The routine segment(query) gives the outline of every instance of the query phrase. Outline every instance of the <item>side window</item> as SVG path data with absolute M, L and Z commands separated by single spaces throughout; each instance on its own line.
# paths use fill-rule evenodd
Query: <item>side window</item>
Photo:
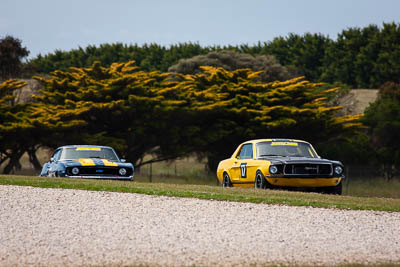
M 252 159 L 253 157 L 253 148 L 252 144 L 244 144 L 239 154 L 238 159 Z

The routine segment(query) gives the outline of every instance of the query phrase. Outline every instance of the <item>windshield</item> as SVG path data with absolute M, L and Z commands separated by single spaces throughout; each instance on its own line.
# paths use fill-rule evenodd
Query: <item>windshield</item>
M 94 158 L 107 159 L 111 161 L 119 161 L 117 156 L 113 149 L 109 148 L 95 147 L 76 147 L 74 148 L 64 148 L 62 151 L 60 159 L 62 160 L 69 159 Z
M 301 142 L 278 142 L 270 141 L 268 142 L 261 142 L 256 144 L 256 153 L 257 157 L 270 156 L 277 156 L 298 157 L 317 158 L 318 156 L 310 144 Z

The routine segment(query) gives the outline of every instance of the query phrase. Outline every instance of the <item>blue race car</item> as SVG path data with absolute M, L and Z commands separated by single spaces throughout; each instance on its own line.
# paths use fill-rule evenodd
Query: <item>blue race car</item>
M 105 146 L 79 145 L 71 145 L 57 148 L 54 152 L 49 162 L 45 163 L 39 176 L 56 177 L 85 178 L 100 179 L 133 180 L 134 168 L 131 163 L 126 163 L 124 159 L 119 159 L 119 158 L 113 148 Z

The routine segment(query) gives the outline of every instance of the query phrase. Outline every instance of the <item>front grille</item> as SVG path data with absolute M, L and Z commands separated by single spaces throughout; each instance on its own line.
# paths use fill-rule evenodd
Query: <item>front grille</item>
M 285 165 L 284 170 L 284 174 L 287 175 L 331 175 L 332 173 L 332 164 L 306 164 L 301 163 L 297 164 L 289 164 Z
M 78 176 L 86 176 L 84 175 L 93 176 L 121 176 L 119 173 L 119 167 L 77 167 L 79 168 L 79 172 Z M 127 171 L 126 175 L 123 176 L 128 176 L 132 175 L 132 169 L 128 168 L 125 168 Z M 67 174 L 70 176 L 74 176 L 72 173 L 72 168 L 70 167 L 68 168 L 67 169 Z

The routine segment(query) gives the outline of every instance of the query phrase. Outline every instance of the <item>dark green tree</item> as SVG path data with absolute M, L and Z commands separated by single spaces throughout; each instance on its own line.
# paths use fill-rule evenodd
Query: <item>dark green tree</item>
M 285 37 L 277 37 L 269 42 L 260 42 L 255 45 L 242 45 L 234 46 L 230 45 L 222 47 L 216 46 L 202 47 L 198 44 L 186 43 L 166 47 L 155 44 L 147 44 L 140 46 L 136 44 L 127 45 L 119 43 L 96 46 L 90 46 L 69 51 L 57 51 L 31 60 L 32 67 L 39 73 L 48 74 L 52 71 L 57 70 L 69 71 L 69 67 L 89 67 L 96 61 L 100 61 L 103 66 L 109 66 L 115 62 L 125 62 L 133 59 L 144 71 L 151 71 L 158 70 L 164 73 L 172 66 L 182 59 L 181 65 L 188 69 L 192 68 L 194 57 L 204 55 L 199 59 L 211 66 L 221 66 L 230 70 L 235 58 L 229 64 L 229 59 L 217 58 L 204 57 L 207 53 L 227 50 L 249 55 L 243 55 L 243 63 L 250 55 L 256 58 L 260 58 L 262 62 L 273 62 L 259 56 L 269 57 L 274 56 L 287 71 L 290 77 L 305 76 L 307 80 L 314 82 L 340 83 L 349 85 L 353 88 L 377 88 L 386 81 L 400 82 L 400 24 L 392 23 L 384 23 L 382 27 L 373 24 L 363 28 L 349 28 L 342 31 L 335 40 L 319 33 L 315 34 L 311 33 L 300 35 L 292 33 Z M 254 67 L 242 65 L 238 68 L 248 67 L 254 70 Z M 181 71 L 172 68 L 171 71 Z M 253 64 L 264 65 L 259 62 Z M 221 62 L 216 65 L 216 61 Z M 266 64 L 271 67 L 270 63 Z
M 388 81 L 400 82 L 400 25 L 393 23 L 388 24 L 384 23 L 382 29 L 375 25 L 370 25 L 363 28 L 350 28 L 342 31 L 338 36 L 337 41 L 333 43 L 327 50 L 324 60 L 324 71 L 321 76 L 321 80 L 327 82 L 341 82 L 349 85 L 354 88 L 377 88 L 382 84 Z
M 324 68 L 324 59 L 326 51 L 332 43 L 332 40 L 328 37 L 321 34 L 315 34 L 307 33 L 301 36 L 301 35 L 291 33 L 286 37 L 275 37 L 272 42 L 264 43 L 264 46 L 258 49 L 260 54 L 274 55 L 282 65 L 294 69 L 295 73 L 300 74 L 297 76 L 304 75 L 308 80 L 315 81 L 319 81 Z
M 0 165 L 5 164 L 3 171 L 3 173 L 10 173 L 15 169 L 20 167 L 20 159 L 25 152 L 27 152 L 31 161 L 36 168 L 40 168 L 40 164 L 37 159 L 35 153 L 38 147 L 38 138 L 40 135 L 40 131 L 37 131 L 31 121 L 29 109 L 30 104 L 15 104 L 14 100 L 13 91 L 25 85 L 25 82 L 16 80 L 8 80 L 0 84 Z
M 67 51 L 56 50 L 55 52 L 44 55 L 40 55 L 29 62 L 36 70 L 39 74 L 48 74 L 53 71 L 57 70 L 68 71 L 70 67 L 90 67 L 95 61 L 99 61 L 104 66 L 109 66 L 113 63 L 118 62 L 126 62 L 132 60 L 145 71 L 152 71 L 157 70 L 166 72 L 170 66 L 176 63 L 182 58 L 188 58 L 209 52 L 213 48 L 202 48 L 199 44 L 187 43 L 180 44 L 167 47 L 156 44 L 145 44 L 142 46 L 135 44 L 128 45 L 120 43 L 115 43 L 111 44 L 102 44 L 98 46 L 89 45 L 85 48 L 74 49 Z
M 197 74 L 202 72 L 201 66 L 207 66 L 220 67 L 230 71 L 238 69 L 250 69 L 254 71 L 262 71 L 259 75 L 260 80 L 264 82 L 279 81 L 287 80 L 293 78 L 285 67 L 281 66 L 274 56 L 268 56 L 264 55 L 260 56 L 254 56 L 229 50 L 224 50 L 222 51 L 211 52 L 205 55 L 201 55 L 188 59 L 182 59 L 176 64 L 170 67 L 167 71 L 185 74 Z
M 388 82 L 380 87 L 377 100 L 368 107 L 365 112 L 365 115 L 362 119 L 363 123 L 369 127 L 369 132 L 378 155 L 378 159 L 383 166 L 385 175 L 389 180 L 393 177 L 395 165 L 400 172 L 400 111 L 400 84 L 392 82 Z
M 0 79 L 4 80 L 17 77 L 20 73 L 23 66 L 22 60 L 30 54 L 26 47 L 23 47 L 21 40 L 18 39 L 11 36 L 6 36 L 0 39 Z

